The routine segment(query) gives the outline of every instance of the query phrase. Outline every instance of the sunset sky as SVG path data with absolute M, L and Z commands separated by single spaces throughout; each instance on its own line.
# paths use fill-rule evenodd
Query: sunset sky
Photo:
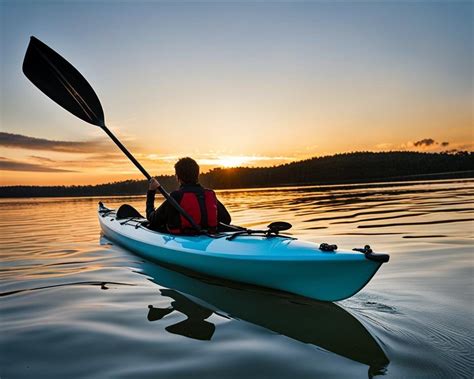
M 473 149 L 473 2 L 383 2 L 212 2 L 92 2 L 6 1 L 0 2 L 0 97 L 0 185 L 27 184 L 91 184 L 141 177 L 138 171 L 109 140 L 103 131 L 76 118 L 54 103 L 31 84 L 21 71 L 22 60 L 32 34 L 64 56 L 85 76 L 101 99 L 108 125 L 152 175 L 171 174 L 175 159 L 184 155 L 197 158 L 204 172 L 215 166 L 268 166 L 316 156 L 360 150 L 381 151 L 395 150 L 436 151 Z

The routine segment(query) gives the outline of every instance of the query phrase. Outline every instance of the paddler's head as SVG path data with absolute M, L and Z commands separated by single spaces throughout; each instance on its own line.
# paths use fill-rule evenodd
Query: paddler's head
M 175 167 L 175 171 L 178 182 L 182 185 L 185 184 L 197 184 L 199 176 L 199 166 L 195 160 L 189 157 L 185 157 L 178 160 L 174 167 Z

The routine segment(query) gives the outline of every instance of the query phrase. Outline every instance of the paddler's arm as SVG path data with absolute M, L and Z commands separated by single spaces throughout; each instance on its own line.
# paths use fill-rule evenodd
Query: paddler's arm
M 217 199 L 217 204 L 218 222 L 220 222 L 229 225 L 231 222 L 231 217 L 229 213 L 223 204 L 218 200 Z
M 155 210 L 154 203 L 155 198 L 156 190 L 160 185 L 158 181 L 154 178 L 152 178 L 149 183 L 149 186 L 147 194 L 146 207 L 146 216 L 152 227 L 153 226 L 159 227 L 165 225 L 167 217 L 166 208 L 167 210 L 167 201 L 161 204 L 160 207 Z
M 155 198 L 156 190 L 149 190 L 147 191 L 146 208 L 146 214 L 148 221 L 149 219 L 150 222 L 153 217 L 154 211 L 155 213 L 154 202 Z

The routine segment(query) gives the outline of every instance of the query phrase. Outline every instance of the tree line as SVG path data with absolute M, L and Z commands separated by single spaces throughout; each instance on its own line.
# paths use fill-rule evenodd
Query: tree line
M 216 168 L 201 175 L 200 182 L 206 187 L 220 189 L 321 184 L 354 183 L 359 182 L 422 179 L 430 179 L 454 177 L 474 177 L 474 153 L 468 152 L 444 153 L 394 152 L 354 152 L 314 158 L 271 167 L 262 167 Z M 8 186 L 0 187 L 0 197 L 94 196 L 133 195 L 146 193 L 147 185 L 147 180 L 127 180 L 119 182 L 95 185 L 63 186 Z M 173 175 L 158 177 L 161 184 L 170 192 L 178 186 Z

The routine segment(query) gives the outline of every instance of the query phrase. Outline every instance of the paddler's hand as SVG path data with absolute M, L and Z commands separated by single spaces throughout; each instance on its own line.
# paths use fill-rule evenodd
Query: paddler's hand
M 157 191 L 156 190 L 159 186 L 160 188 L 160 184 L 156 178 L 151 178 L 149 182 L 149 190 L 153 191 Z

